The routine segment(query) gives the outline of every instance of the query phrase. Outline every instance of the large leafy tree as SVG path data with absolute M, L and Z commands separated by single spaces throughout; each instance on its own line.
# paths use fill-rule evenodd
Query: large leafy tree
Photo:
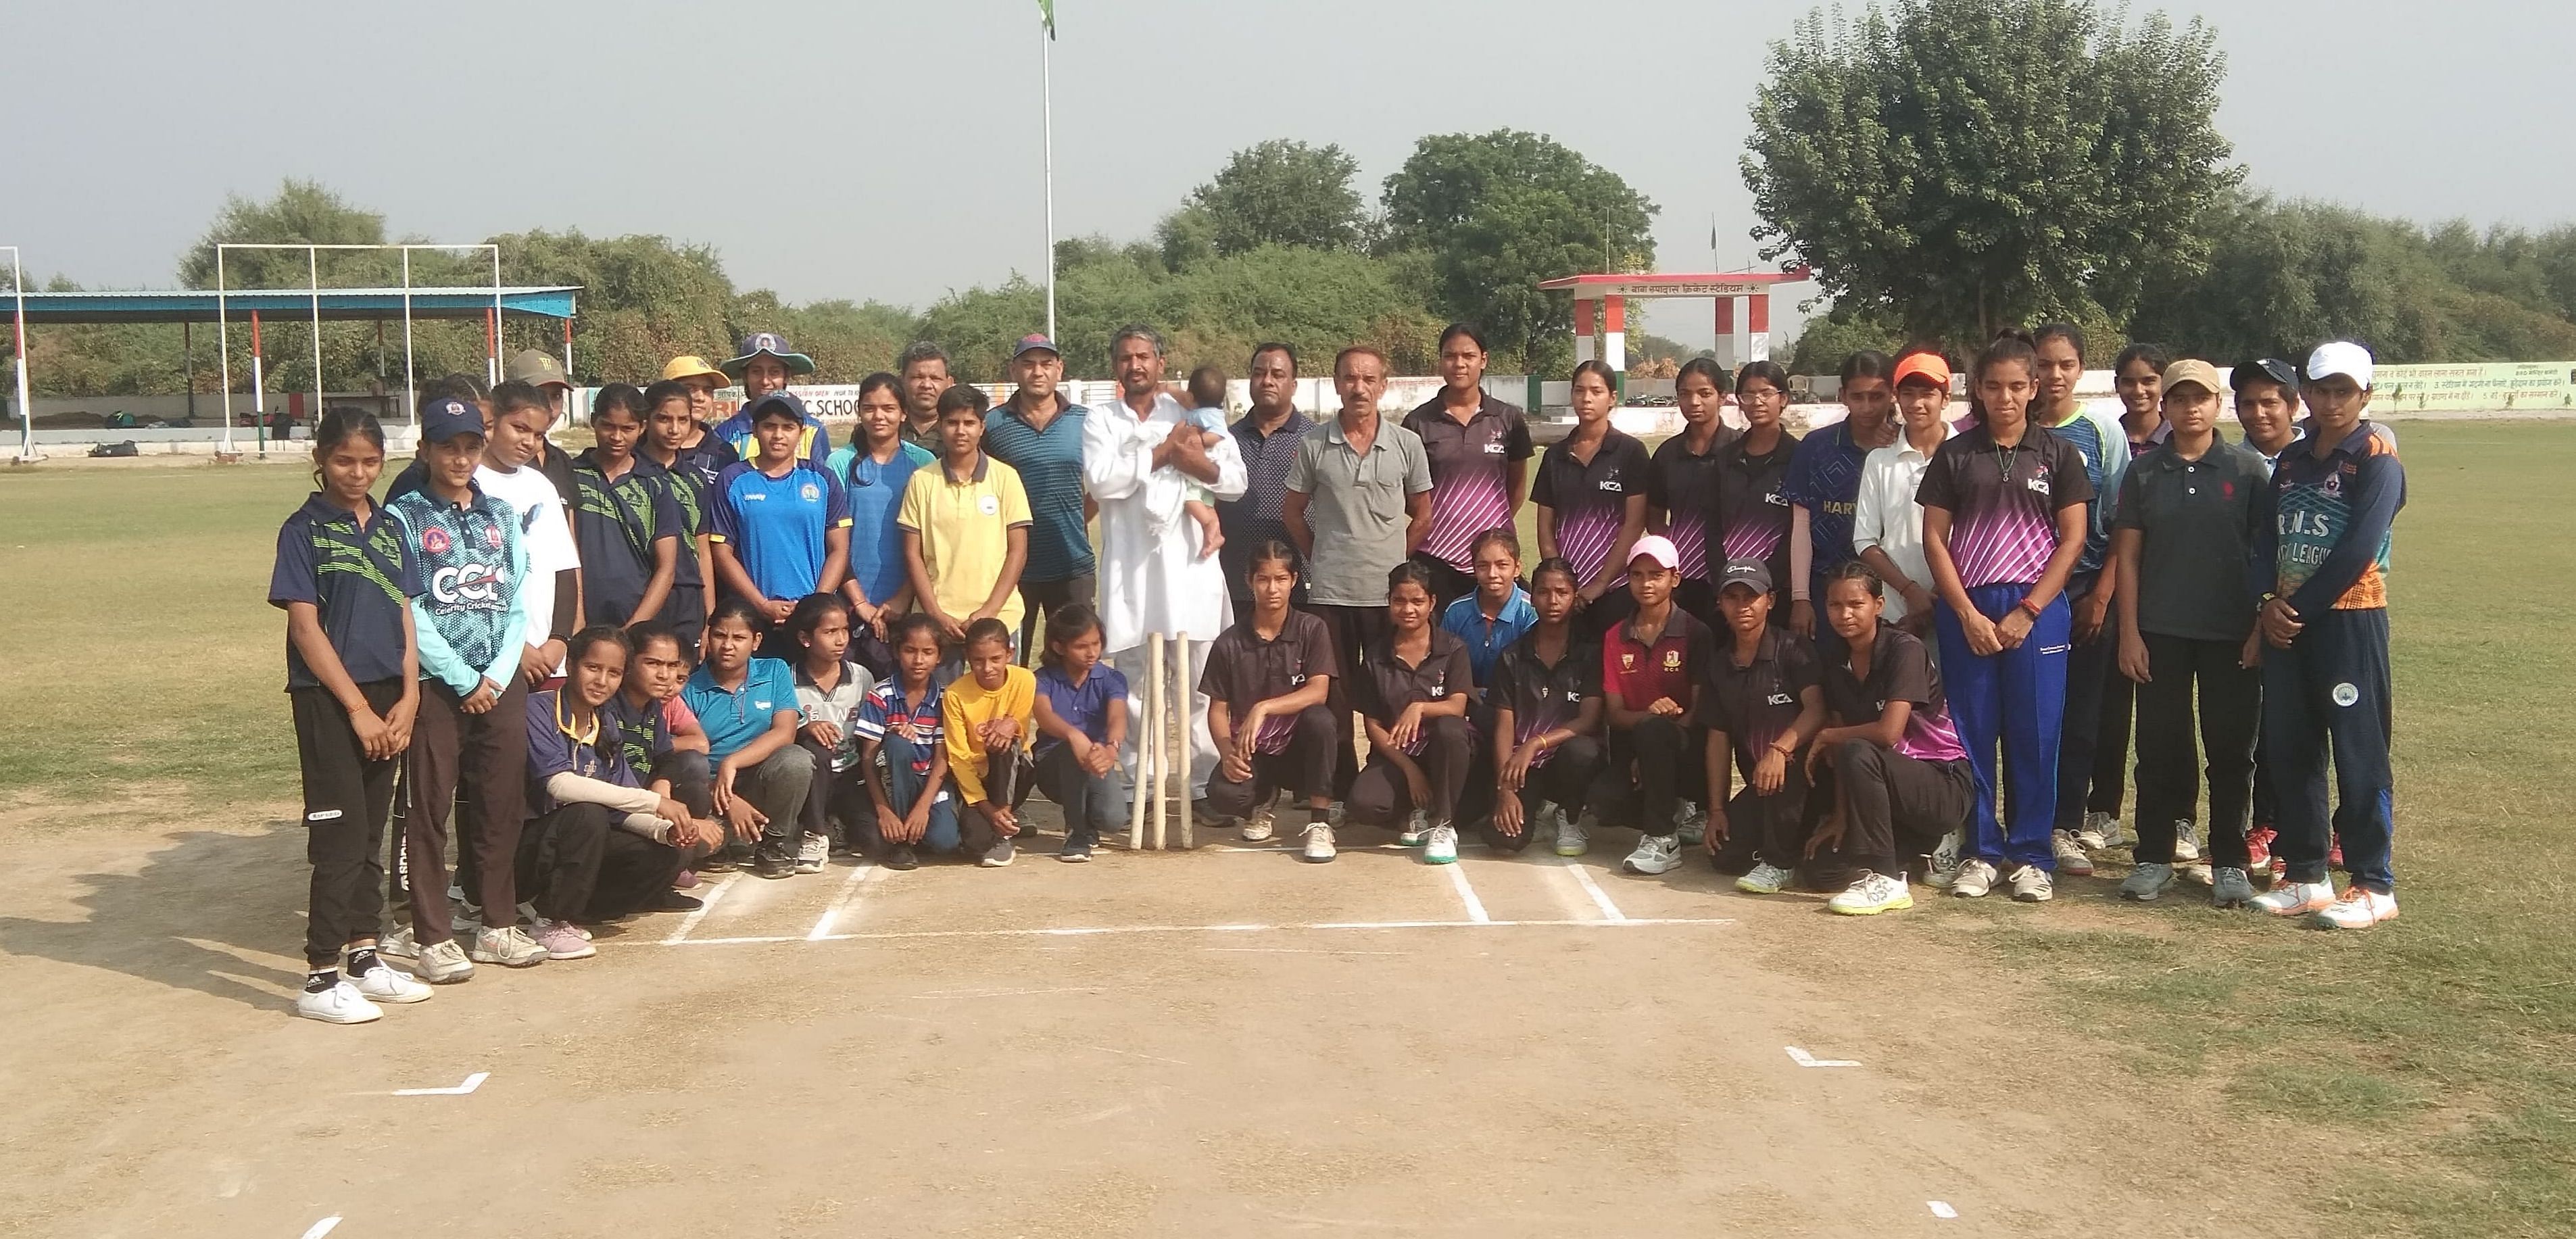
M 1235 152 L 1211 180 L 1191 191 L 1185 209 L 1202 217 L 1190 225 L 1204 228 L 1206 239 L 1218 256 L 1245 253 L 1265 245 L 1299 246 L 1320 249 L 1355 248 L 1361 236 L 1364 203 L 1352 184 L 1358 163 L 1337 144 L 1317 145 L 1275 138 Z
M 2200 270 L 2208 251 L 2202 217 L 2243 174 L 2212 121 L 2225 68 L 2210 29 L 2196 20 L 2179 29 L 2155 13 L 2130 30 L 2086 0 L 1898 0 L 1847 25 L 1818 11 L 1800 22 L 1792 38 L 1773 46 L 1742 168 L 1762 222 L 1753 232 L 1766 259 L 1807 263 L 1836 303 L 1892 314 L 1913 336 L 1971 344 L 2000 326 L 2042 317 L 2125 322 L 2149 279 Z
M 1475 320 L 1486 329 L 1497 354 L 1549 369 L 1564 350 L 1556 326 L 1569 320 L 1568 297 L 1538 291 L 1537 281 L 1588 271 L 1634 271 L 1652 266 L 1654 252 L 1650 229 L 1658 208 L 1616 175 L 1544 135 L 1500 129 L 1483 135 L 1453 134 L 1425 136 L 1402 167 L 1386 179 L 1383 202 L 1388 247 L 1432 253 L 1433 309 L 1444 315 Z

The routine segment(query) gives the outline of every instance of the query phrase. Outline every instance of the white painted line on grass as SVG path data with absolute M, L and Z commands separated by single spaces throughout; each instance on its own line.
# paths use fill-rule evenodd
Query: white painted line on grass
M 319 1220 L 303 1233 L 302 1239 L 322 1239 L 333 1231 L 342 1220 L 340 1216 L 332 1215 Z
M 816 940 L 803 935 L 772 935 L 699 938 L 675 936 L 656 943 L 600 943 L 602 947 L 634 945 L 689 946 L 749 945 L 803 942 L 888 941 L 951 938 L 1047 937 L 1080 937 L 1145 934 L 1246 933 L 1255 932 L 1539 927 L 1620 928 L 1656 926 L 1709 926 L 1734 924 L 1734 918 L 1623 918 L 1616 920 L 1540 919 L 1514 920 L 1438 920 L 1261 924 L 1157 925 L 973 929 L 835 933 Z
M 1568 869 L 1609 923 L 1627 923 L 1631 920 L 1618 907 L 1592 876 L 1588 867 L 1575 860 L 1565 859 L 1561 863 Z
M 466 1077 L 459 1086 L 440 1088 L 418 1088 L 393 1090 L 391 1096 L 457 1096 L 473 1094 L 489 1077 L 489 1072 L 475 1072 Z
M 1785 1047 L 1786 1054 L 1802 1068 L 1840 1068 L 1861 1066 L 1860 1062 L 1849 1060 L 1817 1059 L 1803 1048 L 1792 1045 Z
M 678 945 L 684 943 L 731 886 L 742 876 L 737 871 L 726 876 L 711 886 L 701 898 L 701 906 L 687 913 L 671 934 L 663 941 L 662 945 Z
M 1475 893 L 1464 872 L 1461 864 L 1454 861 L 1438 867 L 1447 870 L 1448 877 L 1470 921 L 1479 924 L 1491 923 L 1491 918 Z
M 1947 1219 L 1954 1219 L 1959 1216 L 1954 1207 L 1943 1201 L 1934 1200 L 1926 1202 L 1935 1217 Z
M 822 914 L 807 936 L 808 940 L 818 941 L 827 938 L 842 913 L 858 899 L 863 884 L 881 881 L 891 871 L 875 863 L 863 863 L 853 868 L 844 880 L 833 901 Z

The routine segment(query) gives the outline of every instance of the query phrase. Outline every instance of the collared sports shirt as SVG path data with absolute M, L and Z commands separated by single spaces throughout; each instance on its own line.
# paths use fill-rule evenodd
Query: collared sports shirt
M 1057 393 L 1058 411 L 1042 430 L 1033 428 L 1012 402 L 995 405 L 986 414 L 982 450 L 1017 471 L 1032 519 L 1023 581 L 1054 582 L 1093 574 L 1097 567 L 1083 508 L 1084 423 L 1090 411 Z
M 1313 676 L 1341 676 L 1331 635 L 1323 621 L 1309 612 L 1290 609 L 1276 638 L 1262 639 L 1247 614 L 1212 642 L 1196 689 L 1227 704 L 1230 718 L 1238 725 L 1256 704 L 1298 692 Z M 1254 750 L 1266 754 L 1284 753 L 1294 734 L 1295 717 L 1265 717 L 1255 739 Z
M 1513 516 L 1509 490 L 1509 464 L 1527 460 L 1536 453 L 1523 409 L 1484 393 L 1477 408 L 1463 425 L 1446 411 L 1440 394 L 1412 410 L 1402 422 L 1421 439 L 1433 485 L 1431 524 L 1417 552 L 1437 558 L 1461 571 L 1472 571 L 1472 544 L 1481 532 L 1510 524 Z
M 1695 716 L 1701 725 L 1726 734 L 1732 742 L 1740 774 L 1750 780 L 1756 760 L 1777 740 L 1790 732 L 1802 708 L 1800 693 L 1822 683 L 1814 646 L 1784 627 L 1770 626 L 1761 634 L 1753 660 L 1742 666 L 1736 665 L 1732 634 L 1718 638 Z
M 294 601 L 315 605 L 323 632 L 353 682 L 360 684 L 400 678 L 407 650 L 402 614 L 422 589 L 420 570 L 402 522 L 382 506 L 373 506 L 366 522 L 316 492 L 281 525 L 268 600 L 281 610 Z M 286 651 L 288 689 L 319 687 L 317 679 L 290 638 Z
M 1695 707 L 1698 689 L 1717 648 L 1709 626 L 1675 606 L 1657 639 L 1649 645 L 1640 638 L 1636 615 L 1622 622 L 1605 637 L 1602 650 L 1602 684 L 1604 692 L 1616 692 L 1624 708 L 1640 712 L 1658 699 L 1669 698 L 1687 713 Z
M 525 630 L 522 586 L 530 568 L 519 533 L 518 515 L 508 504 L 485 493 L 476 482 L 465 505 L 451 504 L 427 490 L 408 492 L 390 506 L 409 537 L 423 587 L 414 602 L 422 678 L 443 683 L 460 696 L 472 694 L 486 678 L 505 687 L 520 666 Z
M 1600 697 L 1603 658 L 1598 643 L 1570 640 L 1554 665 L 1542 661 L 1532 637 L 1526 633 L 1520 641 L 1501 654 L 1494 666 L 1485 695 L 1489 706 L 1513 711 L 1512 742 L 1516 747 L 1543 733 L 1572 725 L 1586 701 Z M 1553 749 L 1534 757 L 1533 765 L 1543 764 L 1554 753 Z
M 1848 655 L 1829 664 L 1823 678 L 1827 708 L 1842 726 L 1864 726 L 1879 719 L 1890 700 L 1906 700 L 1914 707 L 1893 751 L 1924 762 L 1965 761 L 1968 756 L 1949 712 L 1939 672 L 1920 638 L 1882 621 L 1874 643 L 1871 669 L 1866 681 L 1854 674 Z
M 2327 609 L 2352 610 L 2386 608 L 2393 521 L 2405 502 L 2406 479 L 2395 448 L 2365 421 L 2320 459 L 2304 440 L 2283 451 L 2254 519 L 2255 543 L 2251 561 L 2258 592 L 2282 595 L 2301 616 Z
M 1640 441 L 1614 428 L 1608 430 L 1588 463 L 1575 456 L 1567 439 L 1550 446 L 1542 457 L 1532 489 L 1531 501 L 1553 511 L 1556 549 L 1575 569 L 1579 581 L 1588 583 L 1604 572 L 1605 589 L 1618 590 L 1626 580 L 1626 564 L 1606 564 L 1620 534 L 1628 498 L 1646 496 L 1652 459 Z
M 849 528 L 851 521 L 846 493 L 837 480 L 819 468 L 798 459 L 776 477 L 745 461 L 725 468 L 712 493 L 710 538 L 731 546 L 757 589 L 768 599 L 792 601 L 817 591 L 827 554 L 826 533 L 831 528 Z
M 1666 536 L 1675 544 L 1684 578 L 1709 581 L 1708 547 L 1721 485 L 1717 462 L 1719 454 L 1742 435 L 1741 431 L 1719 422 L 1705 452 L 1694 455 L 1689 449 L 1687 430 L 1662 442 L 1652 452 L 1647 485 L 1649 507 L 1664 513 Z
M 1783 599 L 1789 595 L 1789 540 L 1794 520 L 1785 482 L 1800 441 L 1784 431 L 1770 453 L 1752 454 L 1748 437 L 1739 437 L 1718 455 L 1719 492 L 1715 508 L 1717 528 L 1713 538 L 1722 549 L 1722 560 L 1757 559 L 1766 560 L 1775 589 Z
M 1465 644 L 1478 687 L 1488 684 L 1490 673 L 1498 657 L 1539 621 L 1526 591 L 1517 585 L 1497 616 L 1486 616 L 1480 591 L 1453 600 L 1442 612 L 1439 626 Z
M 2050 430 L 2032 424 L 2014 447 L 1999 446 L 1982 424 L 1949 439 L 1935 453 L 1916 496 L 1923 508 L 1941 508 L 1952 515 L 1947 548 L 1966 589 L 2001 583 L 2036 584 L 2057 547 L 2056 513 L 2092 498 L 2089 474 L 2073 446 Z

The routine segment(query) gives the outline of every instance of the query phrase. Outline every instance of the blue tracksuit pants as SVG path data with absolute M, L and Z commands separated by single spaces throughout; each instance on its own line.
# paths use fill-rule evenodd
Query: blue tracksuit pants
M 2263 664 L 2263 759 L 2276 797 L 2275 848 L 2293 882 L 2325 882 L 2331 838 L 2339 835 L 2353 883 L 2392 893 L 2393 783 L 2390 757 L 2393 705 L 2387 612 L 2383 609 L 2327 610 L 2312 617 L 2289 649 L 2265 648 Z M 2335 780 L 2335 804 L 2329 817 L 2327 769 L 2330 756 Z
M 2021 645 L 1981 657 L 1971 651 L 1957 616 L 1944 605 L 1935 614 L 1941 671 L 1954 721 L 1967 750 L 1973 774 L 1975 808 L 1967 854 L 2006 868 L 2029 863 L 2053 873 L 2052 832 L 2055 823 L 2059 741 L 2064 717 L 2071 614 L 2063 594 L 2046 606 Z M 1968 589 L 1969 600 L 1989 619 L 2000 622 L 2031 591 L 2028 584 L 2003 583 Z M 2010 781 L 2003 820 L 1997 816 L 1997 787 L 2006 774 Z

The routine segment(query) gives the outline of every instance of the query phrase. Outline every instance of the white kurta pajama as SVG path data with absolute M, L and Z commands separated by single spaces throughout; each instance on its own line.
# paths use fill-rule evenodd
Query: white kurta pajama
M 1189 411 L 1173 397 L 1159 393 L 1148 416 L 1140 420 L 1122 398 L 1092 409 L 1084 424 L 1084 485 L 1097 507 L 1099 527 L 1098 597 L 1109 661 L 1126 676 L 1130 687 L 1130 762 L 1141 724 L 1147 678 L 1146 635 L 1155 632 L 1189 639 L 1193 682 L 1212 642 L 1231 622 L 1230 594 L 1218 555 L 1203 555 L 1199 527 L 1181 509 L 1186 481 L 1174 468 L 1153 469 L 1152 454 L 1174 427 L 1187 424 Z M 1188 692 L 1194 755 L 1190 772 L 1191 795 L 1201 794 L 1218 758 L 1206 723 L 1207 698 L 1192 685 L 1167 685 L 1167 692 Z M 1219 500 L 1240 499 L 1248 483 L 1236 441 L 1228 434 L 1207 452 L 1219 476 L 1205 487 Z

